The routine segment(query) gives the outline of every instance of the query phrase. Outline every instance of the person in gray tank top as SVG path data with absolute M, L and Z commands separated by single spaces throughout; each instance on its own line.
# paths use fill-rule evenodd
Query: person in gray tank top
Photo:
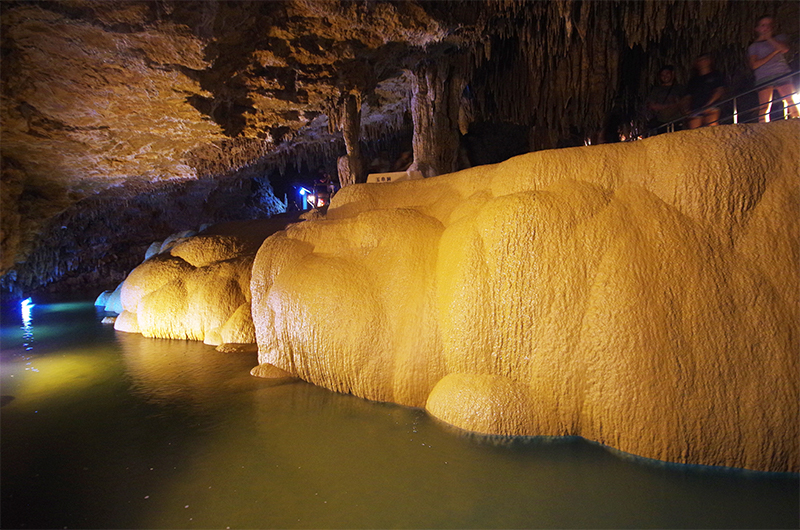
M 792 117 L 797 118 L 800 114 L 797 107 L 792 100 L 794 89 L 791 78 L 785 78 L 773 83 L 774 79 L 791 72 L 784 55 L 789 51 L 789 47 L 778 38 L 773 37 L 774 27 L 774 19 L 770 16 L 764 16 L 759 19 L 755 27 L 755 31 L 758 37 L 748 48 L 750 66 L 754 72 L 756 85 L 764 85 L 758 90 L 759 106 L 758 113 L 760 122 L 767 122 L 770 111 L 774 92 L 776 89 Z

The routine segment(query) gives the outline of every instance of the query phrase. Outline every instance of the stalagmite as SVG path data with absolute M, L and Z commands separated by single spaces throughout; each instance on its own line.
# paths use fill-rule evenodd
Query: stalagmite
M 800 470 L 798 282 L 800 251 L 798 144 L 800 121 L 757 125 L 721 126 L 660 136 L 639 142 L 538 152 L 436 178 L 392 184 L 349 186 L 336 195 L 326 216 L 289 227 L 266 240 L 254 260 L 251 285 L 252 309 L 262 373 L 271 365 L 317 385 L 371 399 L 424 407 L 435 417 L 462 428 L 492 434 L 529 435 L 579 435 L 633 454 L 668 461 L 794 472 Z

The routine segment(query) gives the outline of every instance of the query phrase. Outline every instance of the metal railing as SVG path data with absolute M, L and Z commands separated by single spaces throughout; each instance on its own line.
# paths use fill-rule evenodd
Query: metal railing
M 765 113 L 760 113 L 761 105 L 758 100 L 757 92 L 768 86 L 779 87 L 782 81 L 789 82 L 794 77 L 800 75 L 800 70 L 796 70 L 745 91 L 739 93 L 727 99 L 702 107 L 669 122 L 648 130 L 645 136 L 651 136 L 665 132 L 673 132 L 677 126 L 682 125 L 689 117 L 697 115 L 711 108 L 720 108 L 720 115 L 717 121 L 718 124 L 731 123 L 753 123 L 759 121 L 761 117 L 773 114 L 773 105 L 783 103 L 782 98 L 773 98 L 772 102 Z M 798 107 L 798 102 L 796 98 L 800 98 L 800 93 L 796 92 L 794 94 L 787 96 L 788 104 L 784 104 L 783 115 L 782 119 L 788 119 L 789 107 Z M 750 104 L 745 100 L 752 99 L 755 98 L 755 104 Z M 798 83 L 794 82 L 795 90 L 798 90 Z

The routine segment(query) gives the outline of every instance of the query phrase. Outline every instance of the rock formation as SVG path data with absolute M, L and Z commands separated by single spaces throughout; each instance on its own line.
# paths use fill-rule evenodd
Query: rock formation
M 148 193 L 132 194 L 134 186 L 115 188 L 78 202 L 49 220 L 40 220 L 43 224 L 34 248 L 23 263 L 17 264 L 11 274 L 0 279 L 0 289 L 37 295 L 52 292 L 86 293 L 96 289 L 111 289 L 146 257 L 152 242 L 159 238 L 159 251 L 165 236 L 172 233 L 184 233 L 194 231 L 205 224 L 216 224 L 234 220 L 261 218 L 277 214 L 286 208 L 271 192 L 269 180 L 250 171 L 238 175 L 220 179 L 201 179 L 174 183 L 169 181 L 150 185 Z
M 269 220 L 229 223 L 212 227 L 197 234 L 176 234 L 152 245 L 160 250 L 150 255 L 112 292 L 98 298 L 96 305 L 104 305 L 106 311 L 118 313 L 114 326 L 117 331 L 140 333 L 147 337 L 197 340 L 229 350 L 241 349 L 242 345 L 255 344 L 255 334 L 250 308 L 250 275 L 256 251 L 267 236 L 293 222 L 294 218 L 285 216 Z
M 264 241 L 254 261 L 250 288 L 259 360 L 312 383 L 365 398 L 427 408 L 437 418 L 470 431 L 506 435 L 579 435 L 634 454 L 667 461 L 784 471 L 800 470 L 800 382 L 798 378 L 800 269 L 800 123 L 794 121 L 755 126 L 724 126 L 664 135 L 635 143 L 547 151 L 520 156 L 498 165 L 480 167 L 421 181 L 350 186 L 337 194 L 326 216 L 291 226 Z

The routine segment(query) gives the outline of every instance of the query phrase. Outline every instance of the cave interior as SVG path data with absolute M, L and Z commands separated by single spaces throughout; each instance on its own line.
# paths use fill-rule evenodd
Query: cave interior
M 663 64 L 674 64 L 679 82 L 686 83 L 694 57 L 710 51 L 731 95 L 745 90 L 754 83 L 744 55 L 757 17 L 772 13 L 791 46 L 790 65 L 797 71 L 800 3 L 791 1 L 548 0 L 437 1 L 433 0 L 133 1 L 45 0 L 3 2 L 0 6 L 3 99 L 0 103 L 2 174 L 0 287 L 4 298 L 51 294 L 98 292 L 115 287 L 142 259 L 149 245 L 174 233 L 221 222 L 278 216 L 294 206 L 296 189 L 327 173 L 342 186 L 365 182 L 369 172 L 413 153 L 413 167 L 428 178 L 532 151 L 628 140 L 646 133 L 643 102 Z

